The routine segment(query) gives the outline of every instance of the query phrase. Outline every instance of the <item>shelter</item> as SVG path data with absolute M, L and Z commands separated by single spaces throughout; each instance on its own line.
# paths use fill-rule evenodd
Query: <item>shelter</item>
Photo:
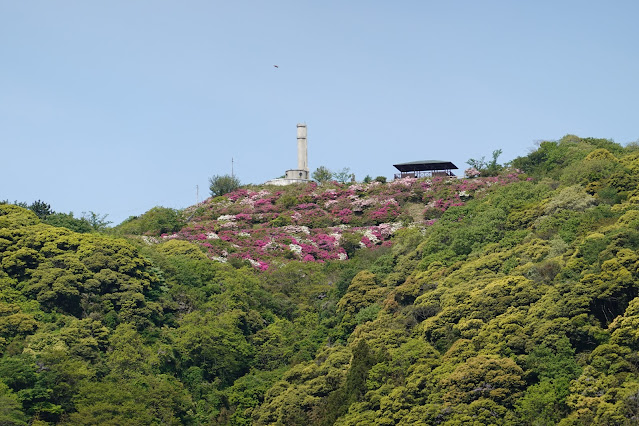
M 435 160 L 426 160 L 422 161 L 418 161 L 396 164 L 394 165 L 401 173 L 393 175 L 395 179 L 407 177 L 413 177 L 417 178 L 421 177 L 442 176 L 446 177 L 449 176 L 455 176 L 452 172 L 452 170 L 458 169 L 452 162 Z

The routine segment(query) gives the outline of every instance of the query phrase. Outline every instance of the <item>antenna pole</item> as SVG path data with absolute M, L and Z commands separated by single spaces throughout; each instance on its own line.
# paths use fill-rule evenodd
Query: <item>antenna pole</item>
M 199 202 L 199 185 L 196 185 L 196 204 L 200 203 Z
M 232 156 L 232 164 L 231 177 L 234 178 L 234 159 Z

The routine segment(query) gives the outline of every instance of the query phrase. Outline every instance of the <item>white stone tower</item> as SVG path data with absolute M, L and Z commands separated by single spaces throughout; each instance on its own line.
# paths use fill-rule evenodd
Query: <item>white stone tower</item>
M 271 185 L 286 185 L 298 183 L 310 182 L 310 173 L 308 165 L 308 156 L 307 149 L 308 145 L 307 138 L 307 128 L 306 124 L 297 124 L 297 169 L 291 169 L 286 171 L 284 177 L 269 180 L 264 184 Z
M 297 137 L 298 159 L 298 170 L 305 170 L 307 175 L 309 170 L 308 166 L 307 145 L 307 129 L 306 124 L 297 124 Z
M 297 146 L 298 168 L 296 169 L 287 170 L 284 179 L 288 182 L 285 184 L 292 183 L 305 182 L 309 180 L 310 175 L 308 166 L 307 143 L 307 128 L 306 124 L 297 124 Z

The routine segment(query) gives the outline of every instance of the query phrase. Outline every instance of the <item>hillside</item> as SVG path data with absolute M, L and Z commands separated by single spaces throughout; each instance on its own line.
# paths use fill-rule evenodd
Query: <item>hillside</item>
M 403 179 L 388 183 L 307 185 L 284 187 L 248 186 L 180 212 L 157 208 L 114 229 L 112 233 L 78 233 L 41 222 L 32 212 L 14 205 L 0 205 L 0 424 L 166 424 L 511 425 L 626 425 L 639 423 L 639 229 L 639 148 L 623 147 L 607 140 L 567 136 L 558 141 L 544 142 L 526 157 L 517 158 L 497 176 L 466 179 Z
M 319 186 L 315 183 L 283 187 L 243 188 L 216 199 L 210 199 L 186 212 L 190 217 L 189 224 L 176 233 L 162 235 L 162 239 L 176 239 L 194 242 L 203 247 L 211 259 L 223 262 L 236 259 L 244 259 L 260 270 L 267 270 L 272 265 L 279 266 L 291 260 L 318 262 L 349 259 L 359 247 L 391 246 L 390 238 L 396 231 L 408 227 L 423 230 L 434 223 L 449 207 L 460 206 L 493 185 L 505 185 L 519 180 L 517 172 L 502 176 L 462 180 L 439 178 L 427 179 L 404 178 L 385 184 L 376 181 L 366 184 L 341 184 L 334 182 Z

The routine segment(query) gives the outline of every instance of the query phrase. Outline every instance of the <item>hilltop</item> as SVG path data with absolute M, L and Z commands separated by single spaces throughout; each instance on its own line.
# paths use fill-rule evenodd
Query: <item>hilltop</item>
M 418 229 L 423 232 L 439 218 L 449 207 L 462 206 L 469 200 L 479 196 L 493 185 L 506 185 L 526 176 L 513 172 L 502 176 L 468 179 L 455 179 L 437 177 L 430 179 L 403 178 L 385 184 L 375 181 L 365 184 L 341 184 L 334 182 L 321 185 L 314 183 L 292 185 L 284 188 L 271 186 L 243 188 L 222 196 L 207 200 L 185 211 L 188 216 L 188 224 L 175 233 L 161 235 L 162 240 L 176 239 L 193 242 L 204 248 L 209 258 L 222 262 L 244 259 L 260 270 L 267 270 L 271 265 L 278 266 L 293 260 L 308 262 L 322 262 L 332 260 L 346 260 L 360 247 L 391 246 L 390 237 L 399 230 L 407 228 Z M 159 239 L 146 239 L 147 242 L 159 242 Z
M 389 183 L 304 185 L 286 187 L 248 186 L 181 211 L 157 208 L 121 224 L 110 234 L 91 232 L 81 234 L 42 222 L 31 212 L 18 206 L 0 205 L 0 400 L 0 423 L 119 424 L 327 424 L 351 425 L 564 424 L 634 424 L 639 417 L 639 336 L 639 148 L 623 147 L 608 140 L 570 136 L 543 143 L 527 156 L 515 159 L 496 176 L 465 179 L 400 179 Z

